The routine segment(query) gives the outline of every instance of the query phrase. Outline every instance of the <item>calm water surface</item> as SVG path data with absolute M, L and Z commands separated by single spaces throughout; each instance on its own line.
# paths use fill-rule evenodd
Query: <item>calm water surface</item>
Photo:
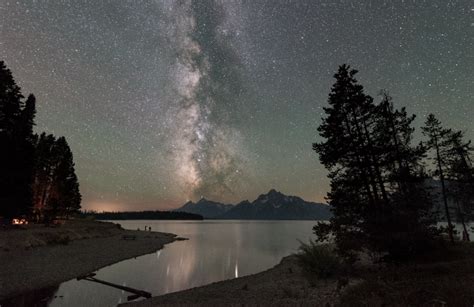
M 154 253 L 121 262 L 99 270 L 96 278 L 150 292 L 154 295 L 158 295 L 190 288 L 222 280 L 256 273 L 270 268 L 279 262 L 281 258 L 295 252 L 299 245 L 298 240 L 306 241 L 312 237 L 312 228 L 316 222 L 312 221 L 214 221 L 113 221 L 128 229 L 144 229 L 145 225 L 151 226 L 153 231 L 170 232 L 190 239 L 186 241 L 179 241 L 166 245 L 165 248 Z M 72 280 L 61 284 L 48 306 L 115 306 L 121 302 L 126 302 L 129 293 L 103 285 L 84 280 L 78 281 Z

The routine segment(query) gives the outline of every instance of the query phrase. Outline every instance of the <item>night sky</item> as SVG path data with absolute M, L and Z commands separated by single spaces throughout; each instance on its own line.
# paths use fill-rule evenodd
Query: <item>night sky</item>
M 310 200 L 322 201 L 328 189 L 327 173 L 310 147 L 318 139 L 317 130 L 337 66 L 346 62 L 359 70 L 358 79 L 366 88 L 366 92 L 376 98 L 381 89 L 388 89 L 397 106 L 404 106 L 417 115 L 417 129 L 431 111 L 448 127 L 465 130 L 468 138 L 474 138 L 474 1 L 415 1 L 194 1 L 4 1 L 0 3 L 0 59 L 4 60 L 25 94 L 34 93 L 37 98 L 36 130 L 65 136 L 73 151 L 85 209 L 112 210 L 168 209 L 202 197 L 228 202 L 254 198 L 272 188 Z

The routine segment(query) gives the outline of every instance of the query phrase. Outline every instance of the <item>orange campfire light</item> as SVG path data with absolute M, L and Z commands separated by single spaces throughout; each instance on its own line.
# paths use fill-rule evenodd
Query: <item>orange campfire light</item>
M 28 224 L 28 221 L 26 219 L 22 219 L 16 218 L 12 220 L 12 224 L 17 225 L 24 225 Z

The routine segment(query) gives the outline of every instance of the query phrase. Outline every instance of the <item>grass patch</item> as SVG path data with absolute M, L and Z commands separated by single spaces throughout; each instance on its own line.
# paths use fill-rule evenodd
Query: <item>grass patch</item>
M 308 244 L 300 241 L 301 245 L 296 256 L 304 270 L 311 275 L 321 278 L 329 278 L 339 273 L 342 268 L 342 261 L 336 254 L 332 246 L 327 244 L 317 244 L 311 239 Z

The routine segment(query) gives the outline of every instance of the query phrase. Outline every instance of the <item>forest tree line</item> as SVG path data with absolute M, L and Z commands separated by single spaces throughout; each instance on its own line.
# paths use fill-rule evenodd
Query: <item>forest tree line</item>
M 472 219 L 474 210 L 474 171 L 471 158 L 473 150 L 469 141 L 464 140 L 465 132 L 445 128 L 433 114 L 428 115 L 422 128 L 424 141 L 413 145 L 413 122 L 416 115 L 409 115 L 405 108 L 396 109 L 388 93 L 382 92 L 381 101 L 377 103 L 365 91 L 355 78 L 357 71 L 343 64 L 334 76 L 336 80 L 329 95 L 329 106 L 323 109 L 326 114 L 317 130 L 323 141 L 313 144 L 313 148 L 319 156 L 321 163 L 329 170 L 330 188 L 327 198 L 334 214 L 329 223 L 319 223 L 313 228 L 318 240 L 325 241 L 333 236 L 339 253 L 349 259 L 355 259 L 360 251 L 369 250 L 391 259 L 401 259 L 428 250 L 446 234 L 450 241 L 454 242 L 454 222 L 462 223 L 462 239 L 469 240 L 467 222 Z M 444 228 L 437 227 L 440 220 L 446 221 L 448 226 Z
M 203 216 L 196 214 L 184 212 L 170 211 L 161 211 L 155 210 L 153 211 L 150 210 L 146 211 L 131 211 L 111 212 L 107 212 L 85 211 L 80 213 L 84 217 L 91 217 L 97 220 L 203 220 Z
M 35 124 L 36 104 L 35 96 L 31 94 L 25 99 L 14 79 L 11 72 L 6 66 L 4 62 L 0 60 L 0 181 L 0 217 L 8 219 L 22 217 L 37 221 L 47 221 L 57 217 L 67 217 L 80 209 L 81 199 L 78 180 L 75 172 L 72 152 L 65 138 L 43 133 L 39 135 L 34 133 L 33 128 Z

